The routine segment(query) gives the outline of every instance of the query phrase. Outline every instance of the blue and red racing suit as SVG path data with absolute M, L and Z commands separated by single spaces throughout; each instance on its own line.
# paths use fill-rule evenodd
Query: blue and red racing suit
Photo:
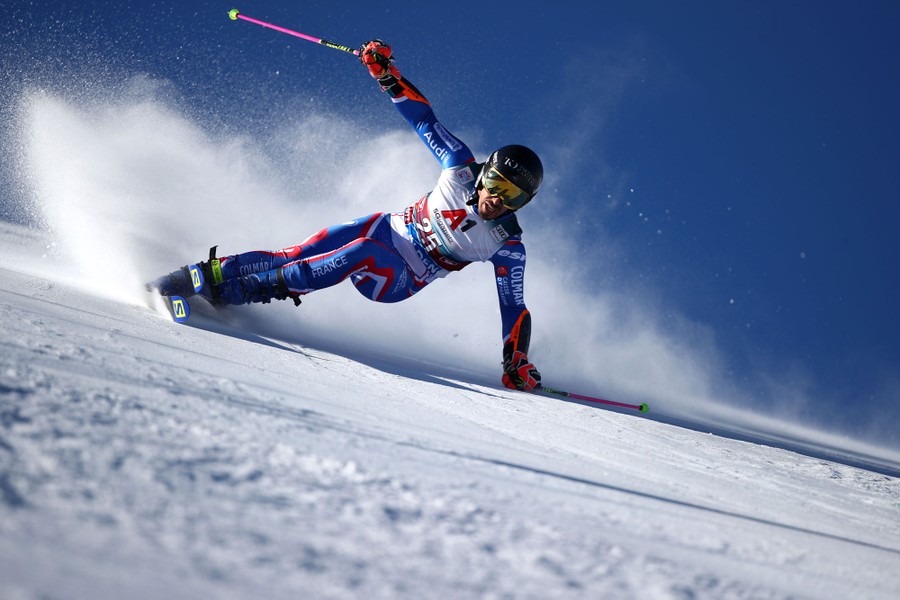
M 482 164 L 476 164 L 471 150 L 439 122 L 426 98 L 402 76 L 388 87 L 384 88 L 401 115 L 406 119 L 442 166 L 442 171 L 433 190 L 400 213 L 377 213 L 321 230 L 298 245 L 272 252 L 254 251 L 221 258 L 222 277 L 226 279 L 282 268 L 285 283 L 294 296 L 329 287 L 349 278 L 360 293 L 376 302 L 396 302 L 409 298 L 431 282 L 463 268 L 474 261 L 489 261 L 493 264 L 501 311 L 505 360 L 516 351 L 528 353 L 531 325 L 523 294 L 526 255 L 515 213 L 509 212 L 494 220 L 483 220 L 469 200 L 474 199 L 476 180 Z

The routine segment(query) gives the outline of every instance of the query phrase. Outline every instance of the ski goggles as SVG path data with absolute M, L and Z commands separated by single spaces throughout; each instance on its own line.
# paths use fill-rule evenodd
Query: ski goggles
M 510 210 L 516 210 L 528 202 L 532 197 L 505 177 L 492 165 L 486 172 L 482 174 L 482 185 L 491 196 L 499 197 L 503 206 Z

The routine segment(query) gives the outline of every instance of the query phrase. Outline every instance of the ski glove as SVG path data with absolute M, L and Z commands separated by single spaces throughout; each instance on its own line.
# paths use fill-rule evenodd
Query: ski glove
M 400 75 L 399 71 L 391 64 L 394 60 L 391 47 L 380 39 L 376 39 L 363 44 L 359 49 L 359 54 L 361 62 L 365 65 L 373 77 L 380 81 L 392 76 L 399 79 Z
M 502 382 L 507 388 L 528 391 L 532 390 L 539 386 L 541 381 L 541 375 L 534 365 L 530 363 L 527 356 L 522 351 L 515 351 L 510 359 L 504 362 L 504 373 L 502 377 Z

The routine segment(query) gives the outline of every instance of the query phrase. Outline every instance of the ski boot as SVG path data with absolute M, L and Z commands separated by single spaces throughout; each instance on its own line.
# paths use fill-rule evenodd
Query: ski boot
M 283 269 L 280 267 L 276 269 L 261 273 L 256 273 L 227 280 L 213 286 L 213 292 L 217 303 L 228 304 L 270 303 L 272 299 L 279 300 L 291 299 L 297 307 L 302 303 L 298 295 L 290 293 L 283 274 Z
M 210 250 L 209 260 L 186 266 L 146 284 L 147 290 L 156 292 L 164 296 L 180 296 L 185 298 L 198 294 L 214 304 L 219 304 L 216 292 L 216 285 L 223 281 L 222 273 L 219 259 L 215 257 L 217 246 L 213 246 Z

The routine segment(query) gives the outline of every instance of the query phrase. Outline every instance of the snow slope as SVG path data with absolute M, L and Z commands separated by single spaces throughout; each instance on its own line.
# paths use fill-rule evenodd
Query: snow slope
M 360 361 L 300 343 L 290 330 L 275 334 L 254 320 L 254 307 L 235 308 L 215 318 L 197 317 L 194 327 L 176 325 L 149 307 L 92 294 L 61 276 L 53 260 L 32 261 L 48 241 L 37 231 L 0 223 L 0 597 L 7 598 L 774 598 L 896 598 L 900 589 L 900 483 L 894 477 L 761 444 L 734 440 L 626 414 L 499 389 L 491 378 L 469 377 L 423 361 L 365 355 Z
M 791 423 L 768 407 L 750 414 L 754 393 L 720 384 L 727 369 L 718 358 L 713 337 L 698 324 L 662 321 L 633 288 L 596 292 L 570 285 L 574 255 L 550 226 L 529 228 L 529 306 L 536 316 L 534 357 L 550 385 L 652 405 L 646 417 L 498 389 L 499 338 L 495 291 L 478 264 L 397 306 L 374 305 L 343 285 L 311 295 L 299 309 L 282 303 L 195 314 L 190 327 L 178 326 L 149 307 L 140 283 L 195 258 L 211 242 L 228 252 L 295 243 L 323 224 L 399 206 L 432 185 L 433 163 L 414 138 L 388 133 L 377 160 L 410 166 L 397 172 L 375 169 L 359 128 L 323 114 L 281 123 L 284 134 L 265 145 L 239 134 L 214 134 L 137 83 L 125 93 L 73 101 L 39 90 L 20 98 L 3 162 L 17 177 L 0 191 L 5 206 L 41 231 L 0 223 L 0 598 L 397 598 L 586 598 L 894 598 L 900 588 L 900 457 L 895 449 L 877 446 L 865 432 L 847 438 L 816 430 L 802 414 Z M 766 371 L 785 408 L 805 404 L 802 389 Z

